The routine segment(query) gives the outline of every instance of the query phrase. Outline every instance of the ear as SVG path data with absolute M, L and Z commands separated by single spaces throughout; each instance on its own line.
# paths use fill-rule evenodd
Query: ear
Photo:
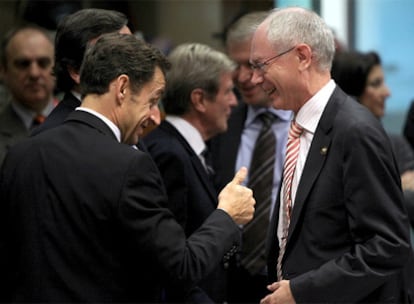
M 191 103 L 193 107 L 196 111 L 202 112 L 204 113 L 206 109 L 205 106 L 206 99 L 204 90 L 200 89 L 201 88 L 197 88 L 192 91 L 190 96 L 191 100 Z
M 306 44 L 300 44 L 296 46 L 296 52 L 298 55 L 299 62 L 299 66 L 300 70 L 306 70 L 311 65 L 313 56 L 312 55 L 312 49 Z
M 80 83 L 80 75 L 79 70 L 69 65 L 67 65 L 67 69 L 70 76 L 77 85 L 81 84 Z
M 130 88 L 129 89 L 130 83 L 129 78 L 126 74 L 122 74 L 118 76 L 116 80 L 115 91 L 116 96 L 119 103 L 123 103 L 126 97 L 129 92 Z

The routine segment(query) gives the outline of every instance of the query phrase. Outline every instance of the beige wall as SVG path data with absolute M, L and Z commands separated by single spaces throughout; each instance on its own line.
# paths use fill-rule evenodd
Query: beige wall
M 186 0 L 182 1 L 164 1 L 160 4 L 158 13 L 158 30 L 160 36 L 169 37 L 175 44 L 186 42 L 198 42 L 205 43 L 217 48 L 221 47 L 221 43 L 212 37 L 213 33 L 219 32 L 223 29 L 221 10 L 221 0 Z
M 158 36 L 170 39 L 175 44 L 186 42 L 196 42 L 205 43 L 219 49 L 222 49 L 222 42 L 217 38 L 212 35 L 222 32 L 225 26 L 237 15 L 242 11 L 249 11 L 257 9 L 267 9 L 272 7 L 273 0 L 130 0 L 125 7 L 129 7 L 128 16 L 136 29 L 142 31 L 151 37 Z M 16 12 L 22 12 L 28 0 L 0 0 L 0 30 L 1 37 L 5 34 L 7 30 L 20 20 Z M 111 3 L 115 4 L 120 2 L 112 1 L 82 0 L 83 7 L 97 7 L 110 8 Z

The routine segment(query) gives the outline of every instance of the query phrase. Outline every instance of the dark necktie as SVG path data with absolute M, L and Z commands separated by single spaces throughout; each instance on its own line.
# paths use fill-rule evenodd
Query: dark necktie
M 206 147 L 201 154 L 203 156 L 204 160 L 205 168 L 208 175 L 211 181 L 214 181 L 215 172 L 213 168 L 213 165 L 212 156 L 208 148 Z
M 249 170 L 249 179 L 248 186 L 253 190 L 253 194 L 256 201 L 254 219 L 243 228 L 243 245 L 242 265 L 253 275 L 258 273 L 266 266 L 265 242 L 269 221 L 269 213 L 271 204 L 273 183 L 275 153 L 276 139 L 271 127 L 276 117 L 268 111 L 258 116 L 263 123 L 262 127 L 255 145 Z

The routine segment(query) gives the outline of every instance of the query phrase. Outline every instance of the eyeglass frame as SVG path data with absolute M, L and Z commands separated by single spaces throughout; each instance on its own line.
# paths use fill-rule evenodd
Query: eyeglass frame
M 296 48 L 296 46 L 294 46 L 284 51 L 270 58 L 269 58 L 263 62 L 254 63 L 250 63 L 250 68 L 254 71 L 256 70 L 261 72 L 263 73 L 265 72 L 264 68 L 270 64 L 271 62 L 272 61 L 290 52 Z

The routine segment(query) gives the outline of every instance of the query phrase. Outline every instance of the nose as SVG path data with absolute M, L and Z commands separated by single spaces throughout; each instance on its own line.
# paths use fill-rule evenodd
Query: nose
M 160 109 L 158 105 L 155 105 L 151 108 L 150 113 L 150 118 L 153 123 L 157 126 L 160 125 L 161 121 L 161 113 Z
M 238 104 L 237 98 L 234 92 L 235 91 L 232 91 L 230 99 L 230 106 L 233 107 L 237 106 Z
M 43 69 L 40 67 L 36 61 L 32 61 L 29 67 L 29 75 L 34 78 L 40 77 L 39 76 Z
M 253 69 L 252 72 L 251 81 L 254 85 L 258 85 L 262 83 L 263 83 L 264 80 L 263 75 L 259 69 Z
M 384 95 L 385 97 L 389 97 L 391 95 L 391 91 L 390 90 L 386 84 L 384 84 Z
M 251 80 L 252 74 L 252 70 L 249 65 L 243 64 L 244 65 L 240 65 L 239 69 L 236 75 L 237 82 L 244 83 Z

